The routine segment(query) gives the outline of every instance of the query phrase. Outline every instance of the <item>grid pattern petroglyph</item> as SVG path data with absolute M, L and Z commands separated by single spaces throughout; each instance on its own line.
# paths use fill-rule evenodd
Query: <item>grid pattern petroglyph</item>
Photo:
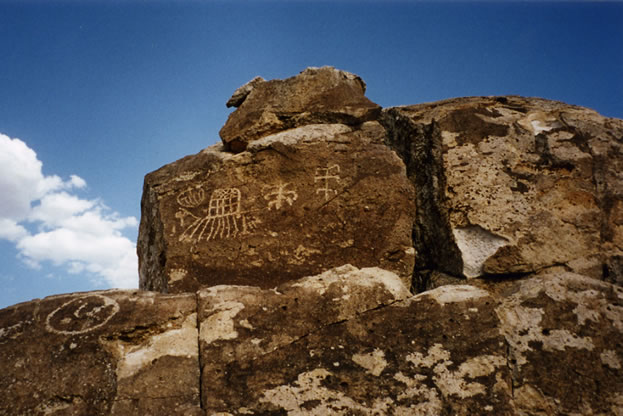
M 180 241 L 193 242 L 198 242 L 204 239 L 207 241 L 215 239 L 236 237 L 240 232 L 246 232 L 254 226 L 254 222 L 248 220 L 246 215 L 241 210 L 241 193 L 239 189 L 235 188 L 214 189 L 210 198 L 206 216 L 197 216 L 185 209 L 182 209 L 177 216 L 181 221 L 184 227 L 185 217 L 191 217 L 191 224 L 184 230 L 179 238 Z M 189 207 L 194 207 L 198 205 L 197 201 L 203 202 L 198 191 L 188 194 L 186 190 L 178 198 L 178 203 L 183 206 Z M 190 200 L 191 205 L 187 204 Z

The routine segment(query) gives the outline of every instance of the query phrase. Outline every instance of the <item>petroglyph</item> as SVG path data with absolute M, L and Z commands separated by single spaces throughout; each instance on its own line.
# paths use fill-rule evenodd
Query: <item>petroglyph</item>
M 187 181 L 191 180 L 197 176 L 202 174 L 204 172 L 200 171 L 187 171 L 189 172 L 184 172 L 176 177 L 172 179 L 177 182 L 183 181 Z
M 185 229 L 178 240 L 184 242 L 200 242 L 203 238 L 207 241 L 215 239 L 230 238 L 236 237 L 239 233 L 246 234 L 256 227 L 257 220 L 248 218 L 247 214 L 241 211 L 241 191 L 236 188 L 214 189 L 210 198 L 207 211 L 203 211 L 208 215 L 200 216 L 196 215 L 186 209 L 182 209 L 176 213 L 176 218 L 180 219 L 182 227 L 186 227 L 186 218 L 190 217 L 192 222 Z M 177 198 L 179 204 L 188 208 L 195 208 L 203 201 L 202 192 L 198 192 L 201 188 L 183 191 Z
M 18 336 L 22 332 L 24 327 L 27 323 L 23 321 L 17 323 L 17 324 L 2 328 L 0 328 L 0 344 L 5 343 L 8 338 L 12 338 Z M 30 323 L 30 321 L 27 322 Z
M 199 205 L 204 201 L 205 197 L 205 191 L 200 187 L 198 188 L 190 188 L 184 191 L 178 195 L 177 200 L 178 204 L 184 207 L 193 208 Z
M 324 168 L 317 168 L 315 172 L 314 182 L 316 183 L 321 182 L 321 187 L 316 189 L 316 194 L 324 194 L 325 201 L 329 200 L 331 195 L 336 195 L 338 191 L 331 187 L 331 181 L 334 180 L 338 182 L 342 181 L 339 175 L 341 169 L 339 165 L 335 164 Z
M 293 203 L 298 197 L 296 191 L 286 189 L 292 184 L 288 183 L 284 183 L 280 182 L 279 184 L 270 186 L 265 186 L 263 189 L 264 195 L 264 199 L 268 201 L 268 209 L 274 208 L 278 210 L 282 208 L 286 203 L 291 207 Z
M 48 315 L 46 319 L 46 329 L 51 332 L 70 335 L 86 333 L 104 325 L 119 311 L 119 306 L 116 301 L 108 297 L 100 295 L 91 295 L 85 297 L 75 298 L 65 303 Z
M 181 280 L 185 278 L 188 273 L 185 269 L 178 268 L 176 269 L 172 269 L 169 273 L 169 278 L 171 282 L 173 282 Z

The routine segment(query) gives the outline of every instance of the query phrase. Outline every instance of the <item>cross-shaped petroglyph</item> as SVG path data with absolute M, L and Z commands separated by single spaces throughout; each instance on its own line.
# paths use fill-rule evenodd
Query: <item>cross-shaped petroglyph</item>
M 280 182 L 280 183 L 276 185 L 266 186 L 263 189 L 264 195 L 264 199 L 268 201 L 268 209 L 274 208 L 278 210 L 282 208 L 286 203 L 291 207 L 293 203 L 298 197 L 296 191 L 286 189 L 292 184 L 288 183 L 284 183 Z
M 184 227 L 186 217 L 191 217 L 192 222 L 183 232 L 179 238 L 179 241 L 191 242 L 195 241 L 199 242 L 203 238 L 207 241 L 214 239 L 236 237 L 239 232 L 246 233 L 252 230 L 258 221 L 247 218 L 246 214 L 241 211 L 241 194 L 239 189 L 235 188 L 214 189 L 210 198 L 208 207 L 203 216 L 197 216 L 185 208 L 176 213 L 176 217 L 180 219 L 182 227 Z M 200 187 L 182 192 L 177 199 L 179 204 L 188 208 L 195 208 L 203 202 L 202 191 Z
M 322 193 L 324 194 L 325 201 L 328 201 L 331 195 L 337 194 L 337 190 L 331 188 L 331 180 L 335 180 L 335 181 L 340 183 L 341 179 L 339 176 L 340 170 L 340 166 L 336 164 L 323 168 L 316 168 L 315 174 L 314 183 L 321 182 L 321 187 L 315 190 L 317 194 Z

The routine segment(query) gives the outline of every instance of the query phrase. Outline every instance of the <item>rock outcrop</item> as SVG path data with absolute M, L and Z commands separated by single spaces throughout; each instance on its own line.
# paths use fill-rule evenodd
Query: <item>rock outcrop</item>
M 0 310 L 0 415 L 52 414 L 75 415 L 187 415 L 304 414 L 495 415 L 619 414 L 623 407 L 623 288 L 556 268 L 515 281 L 497 283 L 469 280 L 471 284 L 447 285 L 412 296 L 396 274 L 377 268 L 358 269 L 348 265 L 270 289 L 225 285 L 202 289 L 197 294 L 165 295 L 148 292 L 112 291 L 57 296 Z
M 438 270 L 455 276 L 476 277 L 487 275 L 509 275 L 535 272 L 554 265 L 563 265 L 572 271 L 623 285 L 623 173 L 623 121 L 604 117 L 587 109 L 541 99 L 516 97 L 482 97 L 457 99 L 385 110 L 381 120 L 388 130 L 388 142 L 407 163 L 407 169 L 417 191 L 417 218 L 414 232 L 420 278 L 425 280 L 427 271 Z
M 356 75 L 326 67 L 309 69 L 287 80 L 254 79 L 236 91 L 226 106 L 237 107 L 221 131 L 223 142 L 146 175 L 138 244 L 141 291 L 104 291 L 55 296 L 0 310 L 0 415 L 56 414 L 69 415 L 452 415 L 622 415 L 623 407 L 623 120 L 609 119 L 587 109 L 541 99 L 517 97 L 473 97 L 383 110 L 365 97 L 365 83 Z
M 268 135 L 289 129 L 311 124 L 343 124 L 356 127 L 366 121 L 376 120 L 381 111 L 380 107 L 364 96 L 366 86 L 361 78 L 353 74 L 328 67 L 308 68 L 297 76 L 282 80 L 275 80 L 264 82 L 260 79 L 256 78 L 235 92 L 228 104 L 239 108 L 229 116 L 220 133 L 226 150 L 237 153 L 246 149 L 248 143 Z
M 223 129 L 244 132 L 246 151 L 235 154 L 226 150 L 229 139 L 224 136 L 225 147 L 217 145 L 168 165 L 145 176 L 138 246 L 141 288 L 171 293 L 194 291 L 201 287 L 222 284 L 242 284 L 270 288 L 289 280 L 311 275 L 345 264 L 366 267 L 378 266 L 397 273 L 410 285 L 415 255 L 411 237 L 415 208 L 415 192 L 406 175 L 404 163 L 385 143 L 386 130 L 376 121 L 365 121 L 381 109 L 365 98 L 363 81 L 354 75 L 328 68 L 308 70 L 288 80 L 263 82 L 256 79 L 246 98 L 230 118 Z M 265 125 L 264 114 L 292 114 L 292 123 Z M 235 124 L 242 121 L 249 124 L 248 129 Z
M 200 310 L 203 378 L 203 403 L 208 414 L 303 414 L 490 415 L 585 414 L 616 414 L 621 411 L 623 386 L 621 332 L 623 328 L 623 289 L 590 278 L 561 271 L 553 271 L 504 285 L 504 296 L 472 285 L 449 285 L 406 298 L 397 278 L 373 272 L 365 279 L 352 279 L 339 270 L 282 287 L 275 291 L 222 287 L 203 290 L 200 295 Z
M 173 295 L 115 290 L 54 296 L 42 300 L 17 305 L 0 311 L 0 415 L 128 415 L 132 414 L 169 415 L 177 414 L 196 415 L 202 414 L 200 406 L 200 371 L 198 361 L 196 298 L 194 294 Z

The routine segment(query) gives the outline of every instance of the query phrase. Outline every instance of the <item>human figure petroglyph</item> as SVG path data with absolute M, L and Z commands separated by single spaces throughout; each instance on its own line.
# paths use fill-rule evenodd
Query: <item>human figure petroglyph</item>
M 314 183 L 321 182 L 322 185 L 323 186 L 315 190 L 317 194 L 322 193 L 324 194 L 325 201 L 328 201 L 331 195 L 337 194 L 337 190 L 331 188 L 331 180 L 335 180 L 335 181 L 340 183 L 341 179 L 339 176 L 340 170 L 340 166 L 336 164 L 324 168 L 316 168 L 315 174 Z
M 266 186 L 263 188 L 264 194 L 264 199 L 268 201 L 268 209 L 274 208 L 278 210 L 282 208 L 286 203 L 291 207 L 293 203 L 298 197 L 296 191 L 286 189 L 292 184 L 288 183 L 279 183 L 279 184 L 270 186 Z
M 48 315 L 46 319 L 46 329 L 51 332 L 70 335 L 85 333 L 93 330 L 106 324 L 119 310 L 119 306 L 116 301 L 108 297 L 100 295 L 91 295 L 71 300 L 65 303 Z
M 183 232 L 179 238 L 179 241 L 199 241 L 203 238 L 207 241 L 219 238 L 230 238 L 235 237 L 240 233 L 246 233 L 252 230 L 255 226 L 257 220 L 249 220 L 246 214 L 241 211 L 241 194 L 239 189 L 235 188 L 225 188 L 221 189 L 215 189 L 212 193 L 206 213 L 208 215 L 200 216 L 196 215 L 186 209 L 182 209 L 175 214 L 180 221 L 183 228 L 185 226 L 186 218 L 190 217 L 192 222 Z M 182 202 L 185 203 L 192 202 L 193 204 L 200 199 L 190 195 L 185 195 L 185 190 L 178 198 L 178 203 L 183 206 Z

